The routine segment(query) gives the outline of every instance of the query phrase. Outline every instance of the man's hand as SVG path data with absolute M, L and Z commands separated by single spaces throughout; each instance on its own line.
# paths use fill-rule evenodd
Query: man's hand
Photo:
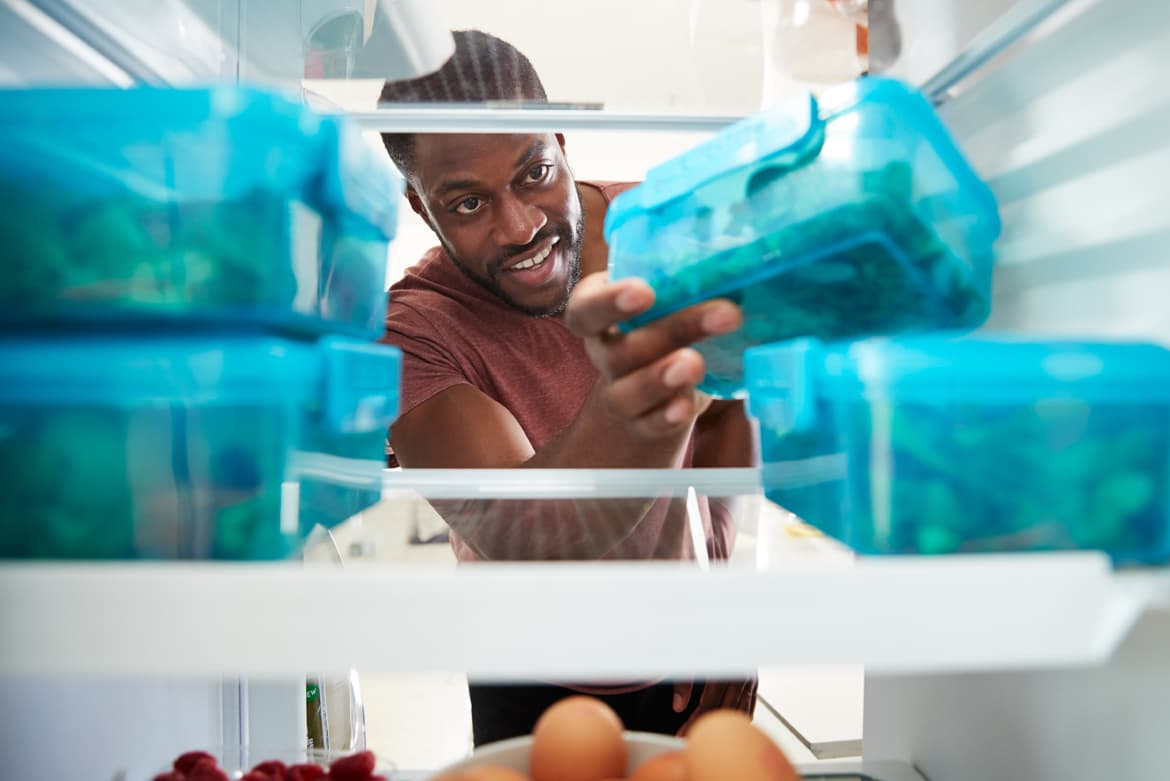
M 601 374 L 598 389 L 600 401 L 610 415 L 622 421 L 631 433 L 646 440 L 660 439 L 687 431 L 711 400 L 694 389 L 705 373 L 704 360 L 690 345 L 704 338 L 728 333 L 742 325 L 741 311 L 725 299 L 705 302 L 681 310 L 626 334 L 618 331 L 615 325 L 652 307 L 654 292 L 645 282 L 633 278 L 610 283 L 602 272 L 584 277 L 573 291 L 565 311 L 564 322 L 573 333 L 583 338 L 590 358 Z
M 694 711 L 678 731 L 678 736 L 685 736 L 698 718 L 704 714 L 713 710 L 728 708 L 744 711 L 750 715 L 754 709 L 758 679 L 742 681 L 708 681 L 703 683 L 698 705 Z M 683 713 L 693 696 L 695 683 L 689 682 L 680 682 L 675 684 L 674 696 L 672 705 L 675 713 Z

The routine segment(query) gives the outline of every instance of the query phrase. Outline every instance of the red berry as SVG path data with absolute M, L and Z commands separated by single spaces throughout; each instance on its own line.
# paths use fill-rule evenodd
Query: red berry
M 192 751 L 183 754 L 173 761 L 173 766 L 174 770 L 185 774 L 191 771 L 200 760 L 209 759 L 214 762 L 215 758 L 209 753 L 202 751 Z
M 278 776 L 263 772 L 256 769 L 253 769 L 241 778 L 240 781 L 283 781 L 284 776 Z
M 315 764 L 299 764 L 288 767 L 283 781 L 318 781 L 326 776 L 326 770 L 322 766 Z
M 329 774 L 334 781 L 367 781 L 372 774 L 375 766 L 375 757 L 373 752 L 365 751 L 337 759 L 330 765 Z
M 258 772 L 274 776 L 279 781 L 283 781 L 283 778 L 287 771 L 286 765 L 281 760 L 269 760 L 256 765 L 251 772 Z
M 219 768 L 215 758 L 203 758 L 196 762 L 189 772 L 186 775 L 186 781 L 232 781 L 224 771 Z

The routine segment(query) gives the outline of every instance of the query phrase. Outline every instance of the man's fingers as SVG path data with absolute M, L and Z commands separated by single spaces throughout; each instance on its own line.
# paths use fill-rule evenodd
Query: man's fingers
M 664 404 L 626 423 L 630 430 L 641 438 L 651 440 L 658 439 L 682 432 L 691 426 L 698 413 L 698 406 L 693 393 L 679 393 L 672 397 Z
M 694 349 L 684 348 L 613 381 L 603 392 L 603 400 L 611 413 L 621 418 L 636 418 L 672 400 L 674 396 L 688 390 L 702 379 L 705 369 L 703 358 Z M 692 400 L 697 403 L 697 396 L 691 391 Z
M 742 324 L 742 313 L 733 303 L 723 300 L 714 300 L 689 307 L 647 324 L 629 333 L 605 339 L 601 346 L 604 351 L 603 359 L 610 377 L 620 377 L 665 355 L 711 336 L 720 335 L 734 330 Z
M 612 326 L 650 308 L 655 300 L 652 288 L 642 280 L 632 278 L 610 283 L 604 273 L 599 272 L 582 278 L 575 288 L 565 309 L 564 322 L 571 332 L 580 337 L 588 339 L 599 336 Z

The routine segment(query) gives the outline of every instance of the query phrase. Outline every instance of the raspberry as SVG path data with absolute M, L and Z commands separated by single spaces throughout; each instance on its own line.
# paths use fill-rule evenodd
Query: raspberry
M 214 758 L 203 758 L 198 760 L 186 775 L 186 781 L 231 781 L 228 775 L 218 767 L 218 764 Z
M 214 762 L 215 758 L 209 753 L 202 751 L 192 751 L 183 754 L 173 761 L 173 766 L 174 770 L 184 774 L 189 773 L 200 760 L 208 759 Z
M 282 781 L 287 771 L 286 765 L 281 760 L 270 760 L 257 764 L 251 771 L 273 776 L 278 781 Z
M 369 751 L 364 751 L 345 757 L 340 758 L 333 762 L 329 769 L 329 775 L 335 781 L 367 781 L 372 774 L 375 766 L 375 755 Z
M 283 781 L 318 781 L 326 776 L 326 770 L 319 765 L 313 764 L 299 764 L 288 767 Z

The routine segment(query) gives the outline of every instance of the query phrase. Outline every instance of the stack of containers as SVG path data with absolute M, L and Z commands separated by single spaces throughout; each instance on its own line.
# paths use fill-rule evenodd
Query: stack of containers
M 400 355 L 396 349 L 374 343 L 383 330 L 385 254 L 394 233 L 401 182 L 388 161 L 339 118 L 317 116 L 295 100 L 231 86 L 197 90 L 25 90 L 0 92 L 0 471 L 0 558 L 184 558 L 273 559 L 291 555 L 314 524 L 334 525 L 379 500 L 386 428 L 397 414 Z
M 727 297 L 742 306 L 745 322 L 739 332 L 697 344 L 709 367 L 700 388 L 716 396 L 748 398 L 748 412 L 759 421 L 765 491 L 771 499 L 862 553 L 895 554 L 1081 549 L 1106 550 L 1117 562 L 1170 560 L 1170 353 L 1154 345 L 1053 341 L 961 335 L 983 323 L 990 312 L 993 245 L 1001 229 L 995 197 L 970 167 L 929 103 L 917 91 L 891 79 L 864 78 L 815 98 L 809 97 L 734 125 L 707 143 L 651 171 L 645 182 L 614 200 L 606 221 L 612 278 L 644 277 L 656 291 L 655 307 L 625 327 L 644 325 L 704 299 Z

